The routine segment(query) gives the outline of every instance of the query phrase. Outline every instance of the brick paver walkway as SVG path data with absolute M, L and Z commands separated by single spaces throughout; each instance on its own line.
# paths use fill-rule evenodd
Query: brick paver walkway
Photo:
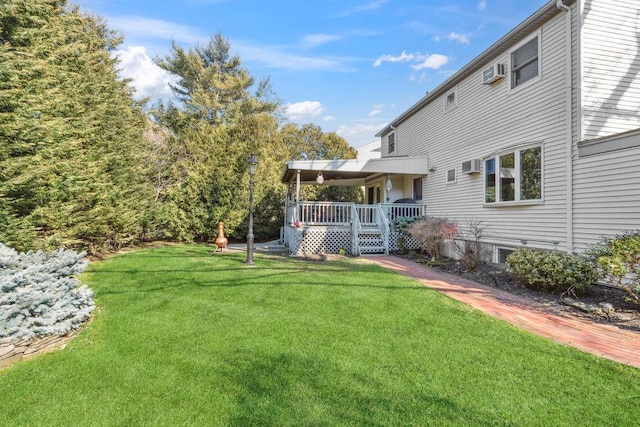
M 640 368 L 640 333 L 621 329 L 613 326 L 584 321 L 579 319 L 563 317 L 546 312 L 542 306 L 524 298 L 459 277 L 439 272 L 426 266 L 396 256 L 370 255 L 362 257 L 381 266 L 417 280 L 429 287 L 488 314 L 531 332 L 551 339 L 559 343 L 572 346 L 588 353 Z

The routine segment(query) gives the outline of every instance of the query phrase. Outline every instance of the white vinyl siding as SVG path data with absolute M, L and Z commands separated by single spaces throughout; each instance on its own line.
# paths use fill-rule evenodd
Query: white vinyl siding
M 487 157 L 527 143 L 544 144 L 544 203 L 493 208 L 484 206 L 484 173 L 458 176 L 456 185 L 448 185 L 445 178 L 434 179 L 426 177 L 424 193 L 427 203 L 427 214 L 462 221 L 469 218 L 483 220 L 490 225 L 485 234 L 486 239 L 506 246 L 521 245 L 521 240 L 527 240 L 531 246 L 562 250 L 566 244 L 566 171 L 565 94 L 565 22 L 564 13 L 559 13 L 543 25 L 541 29 L 524 36 L 525 41 L 538 33 L 541 47 L 541 79 L 534 84 L 525 84 L 516 91 L 511 91 L 507 78 L 492 85 L 483 85 L 478 76 L 481 71 L 496 62 L 509 63 L 508 50 L 479 67 L 478 72 L 457 83 L 457 94 L 465 100 L 454 109 L 444 112 L 442 101 L 430 103 L 397 126 L 403 137 L 402 155 L 414 156 L 429 155 L 429 166 L 446 171 L 454 161 L 458 166 L 470 159 Z
M 636 0 L 597 1 L 591 0 L 583 0 L 581 42 L 581 58 L 582 82 L 580 89 L 582 100 L 582 126 L 581 139 L 587 140 L 619 133 L 640 127 L 640 36 L 640 2 Z
M 640 148 L 636 147 L 577 159 L 575 163 L 574 176 L 574 237 L 576 250 L 585 250 L 589 244 L 598 242 L 602 236 L 619 234 L 625 231 L 640 229 L 640 166 Z

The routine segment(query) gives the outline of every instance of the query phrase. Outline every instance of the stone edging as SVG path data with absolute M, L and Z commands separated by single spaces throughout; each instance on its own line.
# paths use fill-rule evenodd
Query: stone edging
M 73 331 L 68 334 L 63 336 L 52 336 L 31 340 L 27 342 L 22 341 L 14 342 L 6 342 L 0 343 L 0 370 L 5 368 L 19 361 L 28 359 L 42 353 L 54 350 L 58 348 L 63 348 L 66 343 L 76 336 L 78 331 Z

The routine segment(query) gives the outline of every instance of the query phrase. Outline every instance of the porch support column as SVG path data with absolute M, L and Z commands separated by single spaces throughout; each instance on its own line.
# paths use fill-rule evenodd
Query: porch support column
M 285 200 L 284 221 L 284 226 L 283 230 L 286 230 L 286 228 L 288 224 L 288 218 L 290 202 L 291 185 L 289 183 L 285 194 Z
M 300 194 L 301 170 L 297 170 L 296 183 L 296 208 L 295 213 L 296 217 L 295 219 L 296 221 L 300 221 L 300 216 L 299 212 L 300 204 Z

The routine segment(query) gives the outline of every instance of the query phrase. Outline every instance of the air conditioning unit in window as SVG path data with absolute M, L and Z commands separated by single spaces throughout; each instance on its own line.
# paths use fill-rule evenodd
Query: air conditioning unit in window
M 467 174 L 479 173 L 480 171 L 481 163 L 480 159 L 474 159 L 462 163 L 462 173 Z
M 506 76 L 506 68 L 505 64 L 495 63 L 488 68 L 484 70 L 482 76 L 483 84 L 490 85 Z

